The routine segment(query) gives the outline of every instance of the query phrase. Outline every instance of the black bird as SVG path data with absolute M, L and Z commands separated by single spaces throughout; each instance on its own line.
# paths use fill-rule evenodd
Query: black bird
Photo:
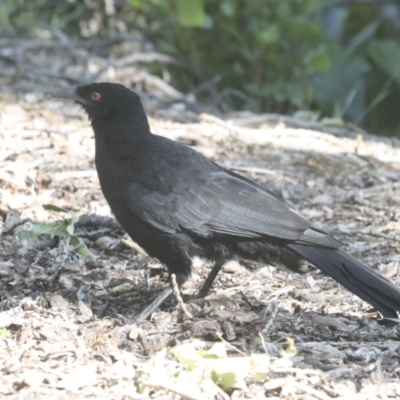
M 175 274 L 179 286 L 190 277 L 193 257 L 197 256 L 213 261 L 214 266 L 198 296 L 204 297 L 224 263 L 231 259 L 261 260 L 270 264 L 281 264 L 294 271 L 301 271 L 305 263 L 309 262 L 374 307 L 386 318 L 397 318 L 400 310 L 400 289 L 366 265 L 339 249 L 339 242 L 324 232 L 312 227 L 309 222 L 280 198 L 253 181 L 223 168 L 193 149 L 166 138 L 152 134 L 139 95 L 121 85 L 110 83 L 94 83 L 89 85 L 59 89 L 52 97 L 72 99 L 80 103 L 88 115 L 95 135 L 95 162 L 102 191 L 116 218 L 133 240 L 146 250 L 149 255 L 156 258 L 167 266 L 170 274 Z M 137 322 L 148 316 L 173 290 L 168 288 L 148 307 L 134 319 Z

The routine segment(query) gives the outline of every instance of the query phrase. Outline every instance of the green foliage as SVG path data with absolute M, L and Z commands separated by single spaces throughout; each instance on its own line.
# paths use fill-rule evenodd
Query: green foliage
M 373 22 L 368 25 L 356 35 L 352 39 L 347 45 L 337 49 L 331 68 L 325 75 L 321 84 L 322 88 L 316 99 L 320 107 L 329 113 L 341 118 L 347 113 L 351 112 L 350 107 L 354 102 L 357 95 L 366 90 L 366 83 L 367 75 L 371 68 L 364 56 L 364 49 L 377 30 L 378 26 L 377 22 Z M 355 114 L 359 113 L 358 109 Z M 353 119 L 356 119 L 356 114 Z
M 240 90 L 247 95 L 246 106 L 254 110 L 279 109 L 282 105 L 288 110 L 310 104 L 314 99 L 318 88 L 310 83 L 318 76 L 330 69 L 332 54 L 332 47 L 325 38 L 319 21 L 311 16 L 319 2 L 314 0 L 288 0 L 281 2 L 270 0 L 254 0 L 247 2 L 236 0 L 171 1 L 167 2 L 132 0 L 132 5 L 145 19 L 144 29 L 150 32 L 157 49 L 162 52 L 170 54 L 181 60 L 181 67 L 173 71 L 176 83 L 184 90 L 190 90 L 199 83 L 219 76 L 218 89 L 230 87 Z M 234 99 L 231 105 L 235 107 L 244 106 L 242 99 Z M 153 21 L 163 21 L 155 25 Z
M 180 25 L 184 27 L 203 27 L 205 20 L 205 14 L 203 8 L 202 0 L 189 0 L 191 1 L 183 0 L 177 0 L 177 4 L 178 18 Z
M 199 0 L 194 3 L 175 0 L 161 1 L 130 0 L 134 10 L 135 19 L 139 21 L 143 30 L 148 32 L 158 51 L 175 56 L 180 62 L 180 66 L 172 65 L 168 66 L 173 78 L 173 84 L 186 92 L 206 81 L 215 82 L 217 91 L 225 95 L 229 87 L 240 91 L 231 92 L 237 97 L 217 96 L 213 93 L 211 100 L 219 102 L 222 97 L 226 106 L 260 111 L 290 113 L 297 109 L 311 108 L 320 110 L 329 117 L 349 119 L 371 130 L 400 135 L 400 115 L 394 111 L 397 106 L 396 98 L 400 95 L 399 78 L 400 43 L 398 39 L 399 29 L 387 23 L 380 16 L 385 5 L 374 3 L 341 5 L 344 19 L 334 22 L 342 33 L 335 39 L 328 40 L 322 27 L 325 11 L 335 4 L 335 0 L 288 0 L 279 2 L 271 0 L 255 0 L 246 2 L 241 0 Z M 209 100 L 208 94 L 203 89 L 203 99 Z M 181 17 L 184 12 L 186 16 L 184 24 Z
M 400 46 L 397 41 L 391 40 L 375 40 L 370 43 L 368 50 L 368 54 L 376 65 L 389 77 L 397 84 L 400 85 Z
M 0 28 L 30 37 L 35 37 L 38 33 L 38 29 L 49 28 L 49 27 L 62 30 L 66 30 L 72 23 L 76 28 L 80 19 L 87 13 L 86 7 L 78 0 L 58 1 L 60 0 L 37 0 L 33 1 L 25 0 L 2 0 L 0 3 Z
M 64 218 L 51 223 L 42 223 L 34 222 L 31 230 L 21 232 L 20 238 L 27 241 L 32 242 L 36 241 L 40 235 L 49 235 L 53 237 L 56 236 L 62 239 L 68 239 L 70 244 L 74 246 L 74 250 L 83 257 L 87 257 L 92 255 L 88 248 L 80 238 L 75 235 L 75 224 L 79 221 L 79 217 L 74 212 L 49 204 L 42 206 L 46 210 L 55 213 L 65 213 L 69 214 L 70 218 Z
M 113 2 L 115 12 L 110 14 L 106 9 L 104 0 L 2 0 L 0 4 L 0 29 L 19 35 L 47 37 L 52 34 L 48 31 L 60 30 L 71 36 L 111 36 L 119 30 L 140 32 L 155 45 L 157 51 L 173 55 L 179 64 L 157 65 L 150 66 L 152 73 L 163 74 L 167 68 L 173 85 L 184 91 L 196 90 L 196 94 L 200 99 L 226 108 L 243 109 L 265 112 L 291 113 L 299 109 L 321 110 L 324 116 L 349 119 L 374 132 L 400 135 L 400 115 L 397 111 L 400 92 L 400 57 L 399 26 L 394 15 L 400 12 L 399 4 L 383 2 L 339 2 L 335 0 L 136 0 L 121 0 Z M 335 34 L 329 30 L 333 25 Z

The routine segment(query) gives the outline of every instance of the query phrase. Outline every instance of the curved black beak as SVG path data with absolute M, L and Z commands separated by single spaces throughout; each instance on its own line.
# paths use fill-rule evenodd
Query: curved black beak
M 51 97 L 56 98 L 64 98 L 69 99 L 85 104 L 88 102 L 77 94 L 77 88 L 76 86 L 72 86 L 70 87 L 66 87 L 58 90 L 51 94 Z

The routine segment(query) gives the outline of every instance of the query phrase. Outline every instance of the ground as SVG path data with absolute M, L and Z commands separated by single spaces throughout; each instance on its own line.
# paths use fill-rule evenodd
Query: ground
M 45 93 L 79 81 L 108 80 L 137 85 L 149 114 L 152 131 L 191 145 L 224 166 L 259 181 L 292 204 L 315 225 L 343 241 L 343 248 L 400 286 L 400 141 L 373 136 L 351 126 L 327 126 L 319 123 L 278 116 L 243 113 L 211 115 L 210 111 L 168 87 L 137 66 L 90 55 L 93 49 L 50 41 L 44 49 L 43 41 L 2 40 L 0 79 L 3 89 L 0 98 L 0 286 L 3 300 L 0 316 L 0 393 L 7 399 L 79 399 L 85 397 L 103 399 L 214 399 L 270 398 L 293 399 L 400 399 L 400 323 L 383 320 L 370 306 L 315 270 L 302 276 L 266 265 L 232 262 L 225 266 L 206 300 L 188 304 L 191 319 L 172 301 L 139 326 L 129 322 L 168 282 L 166 269 L 134 246 L 115 223 L 100 190 L 94 165 L 94 140 L 88 120 L 78 105 L 48 98 Z M 36 242 L 23 239 L 36 221 L 47 222 L 69 216 L 42 209 L 47 203 L 73 211 L 81 217 L 75 230 L 92 254 L 82 258 L 68 239 L 41 235 Z M 211 267 L 199 259 L 192 278 L 182 289 L 185 296 L 197 292 Z

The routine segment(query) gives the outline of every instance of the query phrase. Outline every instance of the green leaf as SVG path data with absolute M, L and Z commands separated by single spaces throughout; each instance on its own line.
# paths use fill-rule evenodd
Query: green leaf
M 144 1 L 142 0 L 129 0 L 129 2 L 133 8 L 135 8 L 141 10 L 144 8 Z
M 20 238 L 20 240 L 25 240 L 29 243 L 33 243 L 37 241 L 38 239 L 38 235 L 30 231 L 24 230 L 26 231 L 22 231 L 19 236 Z
M 71 211 L 69 211 L 69 213 L 71 217 L 71 221 L 70 223 L 74 225 L 79 221 L 79 219 L 78 215 Z
M 78 237 L 74 235 L 71 235 L 70 238 L 70 244 L 76 247 L 75 248 L 74 250 L 80 255 L 85 258 L 93 255 L 82 240 Z
M 42 206 L 44 207 L 43 208 L 48 211 L 60 212 L 69 213 L 69 210 L 56 206 L 52 204 L 46 204 Z
M 320 122 L 324 125 L 326 126 L 337 127 L 343 128 L 345 125 L 345 123 L 343 119 L 339 117 L 323 117 Z
M 202 27 L 205 21 L 205 15 L 202 0 L 177 0 L 177 5 L 178 17 L 180 24 L 184 27 Z
M 52 204 L 47 204 L 42 206 L 47 211 L 68 213 L 71 218 L 67 220 L 67 219 L 62 220 L 62 221 L 51 224 L 41 224 L 41 226 L 36 228 L 41 232 L 36 234 L 50 234 L 54 236 L 62 236 L 63 232 L 64 231 L 70 235 L 73 235 L 75 231 L 75 224 L 79 221 L 79 217 L 72 211 L 56 206 Z
M 319 111 L 303 110 L 297 110 L 297 111 L 293 113 L 292 117 L 303 121 L 315 122 L 319 120 L 320 116 L 321 113 Z
M 344 50 L 346 56 L 348 57 L 352 55 L 359 53 L 359 49 L 367 43 L 373 36 L 378 28 L 380 24 L 378 21 L 374 21 L 369 24 L 363 29 L 354 37 L 351 40 Z
M 331 65 L 331 57 L 326 47 L 321 45 L 319 48 L 311 50 L 304 59 L 305 63 L 309 66 L 315 71 L 321 72 L 325 72 L 329 70 Z
M 203 351 L 198 351 L 198 355 L 199 354 L 204 358 L 210 358 L 214 359 L 219 358 L 225 358 L 227 357 L 227 353 L 225 344 L 222 342 L 216 342 L 209 350 Z
M 196 350 L 189 344 L 184 344 L 171 349 L 171 351 L 183 366 L 191 370 L 195 369 L 203 360 Z
M 175 54 L 177 53 L 177 49 L 175 45 L 169 41 L 168 40 L 160 39 L 157 42 L 157 47 L 160 52 L 168 54 Z
M 74 232 L 75 228 L 73 223 L 72 222 L 70 223 L 66 226 L 66 232 L 70 235 L 74 235 Z
M 10 336 L 10 334 L 8 330 L 4 327 L 0 327 L 0 340 L 3 340 Z
M 279 355 L 283 358 L 287 358 L 292 357 L 298 353 L 296 352 L 298 352 L 293 339 L 289 337 L 287 337 L 286 340 L 287 340 L 288 346 L 284 349 L 279 350 Z
M 395 40 L 374 40 L 370 45 L 368 49 L 368 54 L 372 59 L 377 66 L 395 82 L 400 85 L 400 47 Z
M 219 385 L 223 389 L 228 392 L 232 391 L 233 389 L 238 388 L 244 390 L 246 389 L 245 379 L 248 375 L 250 370 L 250 358 L 246 357 L 233 357 L 229 358 L 223 358 L 215 360 L 212 366 L 212 372 L 211 377 L 215 383 Z
M 268 355 L 262 354 L 252 354 L 251 356 L 252 362 L 251 364 L 249 373 L 252 378 L 259 382 L 264 381 L 267 375 L 270 371 L 270 359 Z
M 349 100 L 355 90 L 361 94 L 366 88 L 366 77 L 371 68 L 364 58 L 356 56 L 348 56 L 349 52 L 346 49 L 339 52 L 335 57 L 332 63 L 332 67 L 326 75 L 317 95 L 317 100 L 320 106 L 331 110 L 333 104 L 339 104 L 341 108 L 340 112 L 335 116 L 343 116 L 344 111 L 351 112 Z M 353 118 L 361 112 L 357 109 L 357 114 L 353 114 Z M 357 97 L 357 92 L 355 102 L 360 101 Z M 346 105 L 346 110 L 343 110 L 343 105 Z M 360 111 L 363 112 L 363 106 Z
M 56 222 L 48 224 L 46 223 L 34 223 L 32 228 L 32 232 L 37 235 L 46 234 L 53 236 L 56 236 L 63 237 L 65 233 L 66 228 L 65 221 L 60 221 L 62 222 Z
M 202 27 L 205 29 L 211 29 L 214 25 L 214 20 L 211 16 L 207 15 L 206 14 L 204 22 Z
M 70 211 L 71 219 L 67 220 L 66 221 L 67 224 L 66 229 L 69 235 L 73 235 L 75 231 L 75 225 L 79 220 L 79 218 L 75 213 L 71 212 Z
M 25 231 L 21 233 L 20 238 L 32 243 L 32 242 L 36 241 L 38 236 L 42 234 L 61 237 L 68 237 L 71 245 L 75 247 L 74 251 L 84 257 L 92 256 L 92 254 L 83 241 L 74 234 L 75 230 L 75 224 L 79 221 L 79 217 L 73 212 L 63 208 L 51 204 L 47 204 L 42 207 L 50 212 L 59 212 L 68 213 L 71 218 L 59 220 L 52 223 L 33 223 L 31 231 Z
M 302 84 L 293 82 L 287 84 L 287 89 L 288 97 L 292 103 L 298 107 L 300 107 L 304 104 L 306 93 Z
M 43 208 L 48 211 L 58 212 L 62 212 L 67 213 L 71 216 L 71 223 L 72 225 L 76 224 L 79 220 L 79 218 L 74 212 L 67 209 L 56 206 L 52 204 L 46 204 L 42 206 L 44 207 Z
M 315 11 L 320 7 L 321 7 L 321 0 L 306 0 L 302 2 L 302 10 L 303 14 L 309 14 Z
M 275 24 L 271 24 L 259 34 L 259 40 L 264 44 L 269 44 L 278 42 L 280 38 L 280 32 L 279 27 Z
M 234 15 L 235 13 L 235 6 L 233 0 L 225 0 L 220 3 L 220 8 L 222 12 L 225 16 L 230 17 Z

